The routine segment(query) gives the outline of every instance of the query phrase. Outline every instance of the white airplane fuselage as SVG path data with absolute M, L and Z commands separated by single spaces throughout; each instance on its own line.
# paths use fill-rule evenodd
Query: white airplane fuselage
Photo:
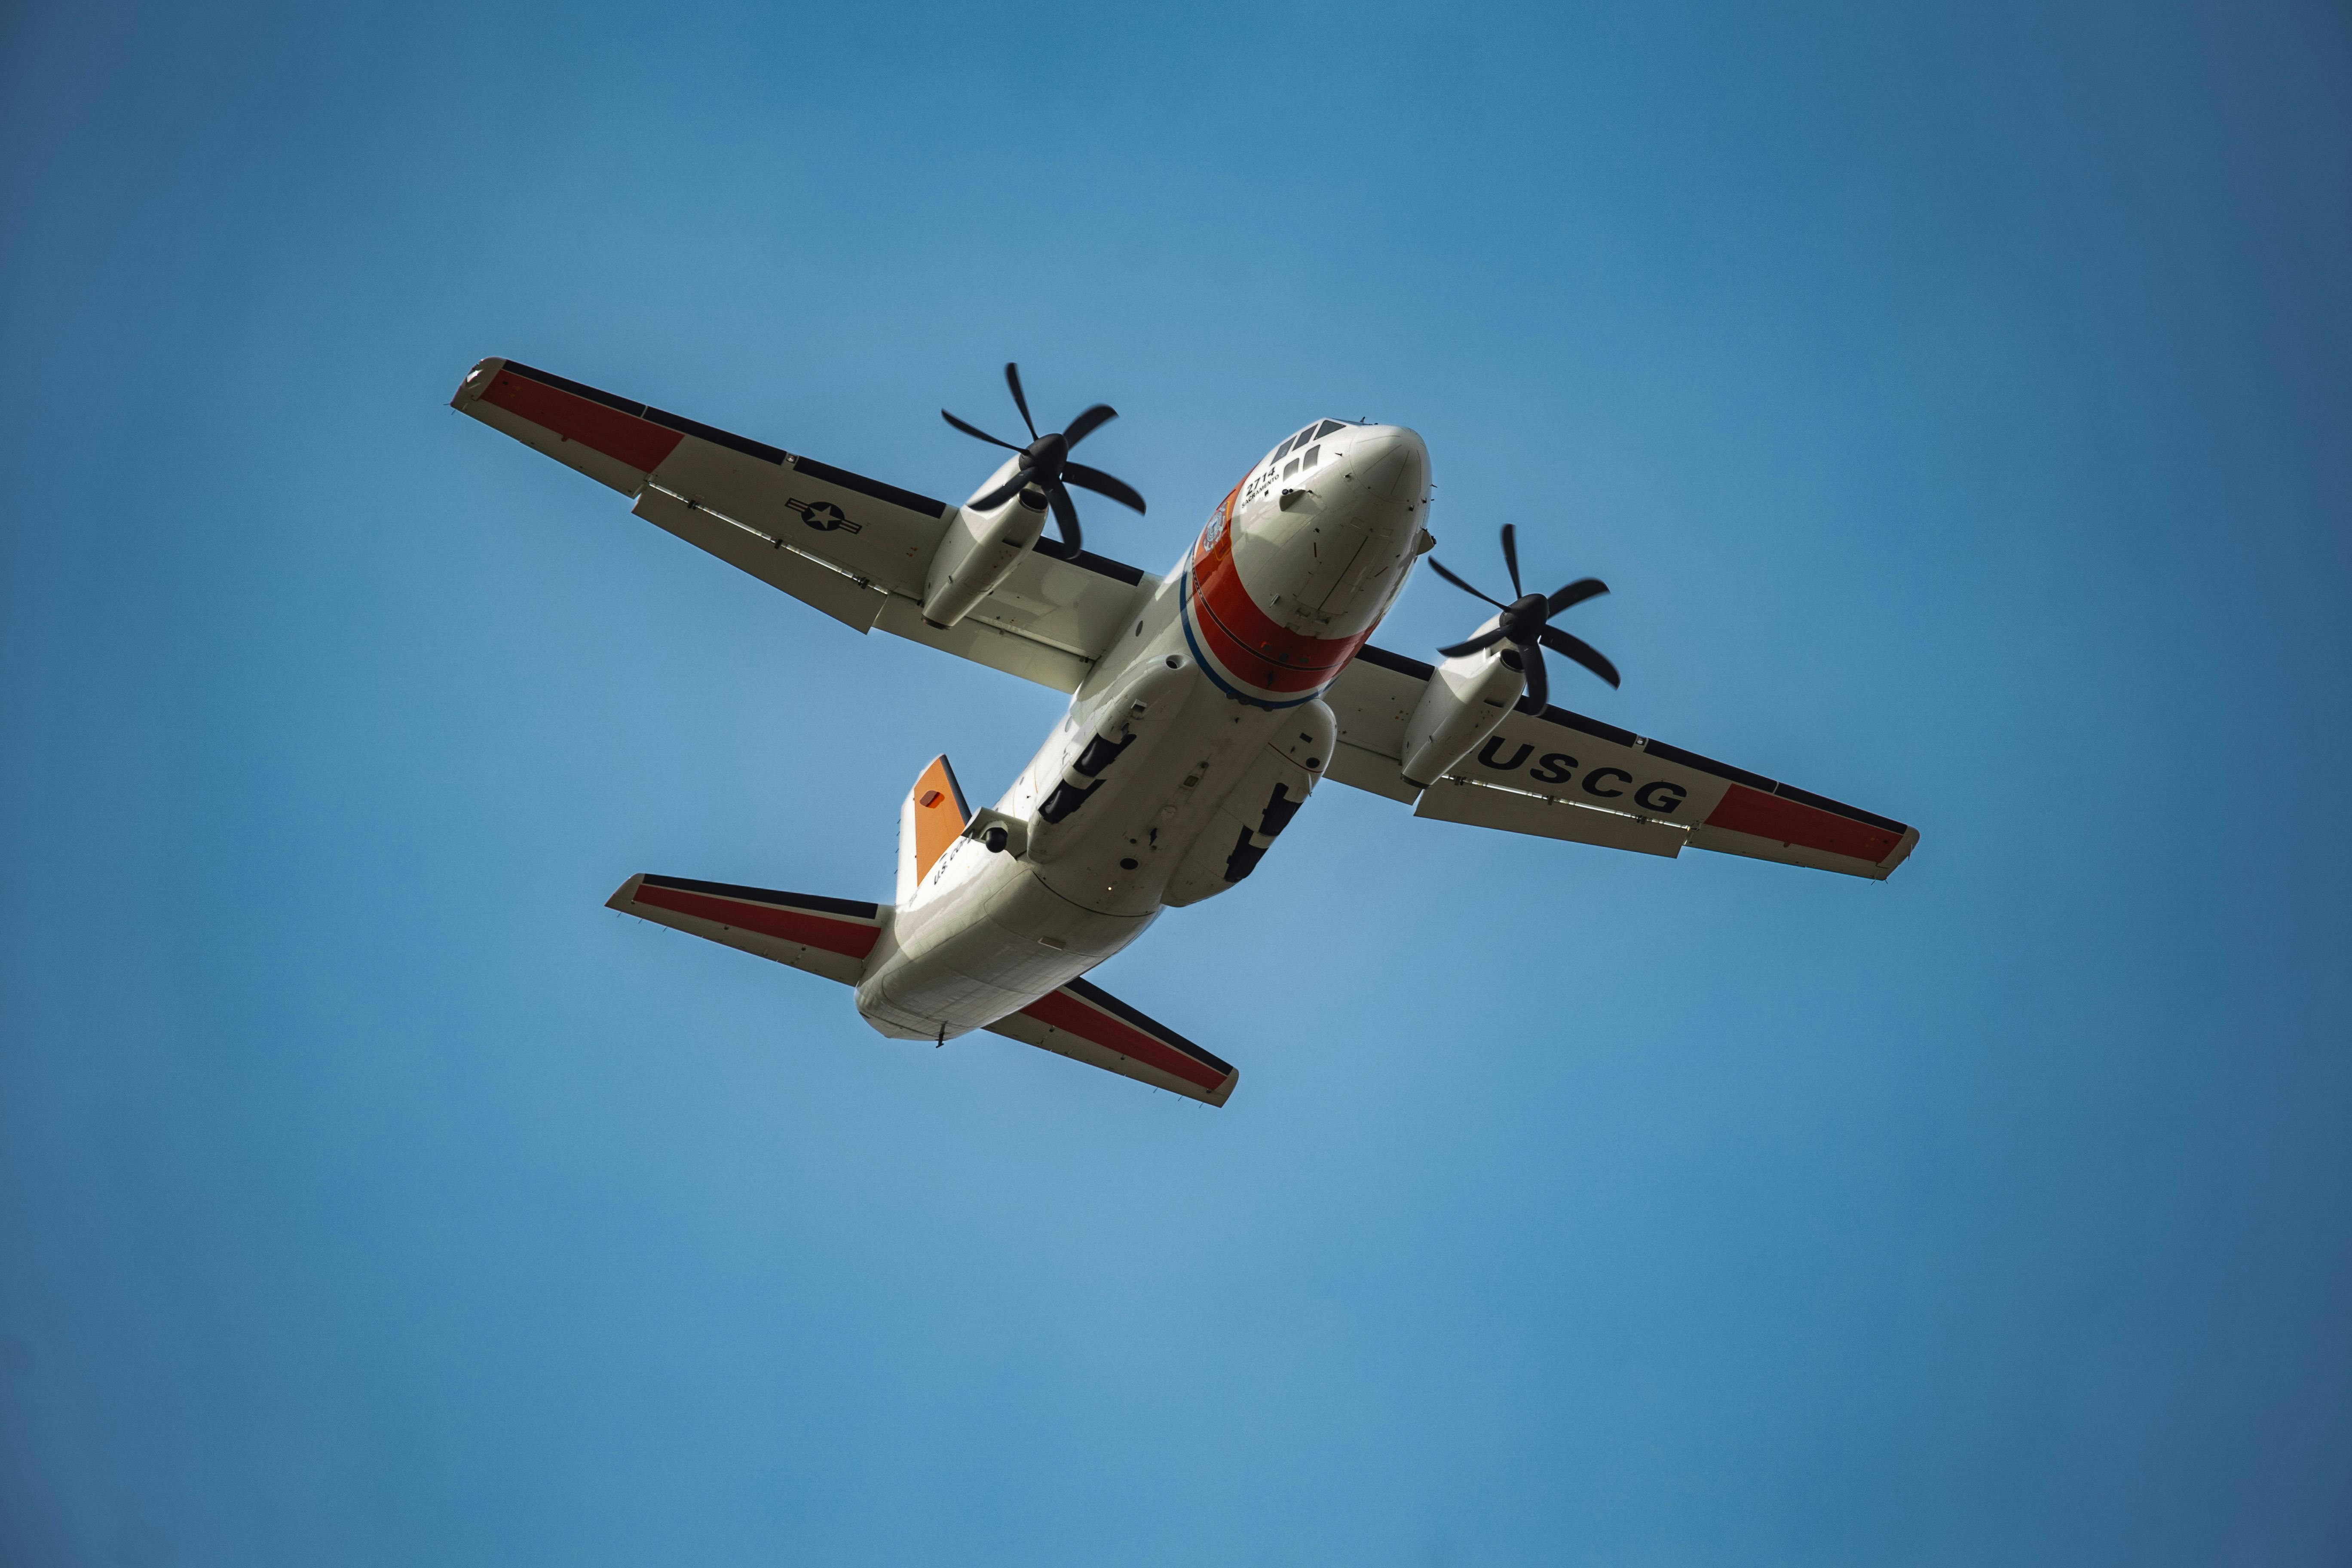
M 1404 584 L 1422 545 L 1430 470 L 1424 444 L 1411 429 L 1323 421 L 1281 445 L 1220 503 L 1185 556 L 1139 610 L 1131 631 L 1093 668 L 1060 723 L 994 808 L 1026 835 L 1000 852 L 973 837 L 960 838 L 917 879 L 904 847 L 898 900 L 856 992 L 860 1015 L 889 1037 L 946 1040 L 1017 1012 L 1120 952 L 1167 907 L 1198 902 L 1244 879 L 1320 778 L 1335 745 L 1333 716 L 1318 698 L 1374 629 Z M 1014 471 L 1010 462 L 974 495 L 982 496 Z

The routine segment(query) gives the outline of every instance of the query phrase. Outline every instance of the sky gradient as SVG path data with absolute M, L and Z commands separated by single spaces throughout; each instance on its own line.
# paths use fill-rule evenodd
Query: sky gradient
M 2352 1552 L 2352 853 L 2343 811 L 2352 696 L 2352 16 L 2315 4 L 935 9 L 118 5 L 0 7 L 0 411 L 13 486 L 0 538 L 0 1561 L 51 1564 L 893 1563 L 2336 1564 Z M 1507 520 L 1536 579 L 1610 581 L 1575 624 L 1627 673 L 1620 694 L 1561 668 L 1560 703 L 1919 826 L 1922 845 L 1885 886 L 1695 852 L 1674 863 L 1421 821 L 1371 795 L 1321 791 L 1245 887 L 1163 921 L 1096 980 L 1241 1067 L 1233 1104 L 1214 1112 L 987 1036 L 934 1051 L 873 1035 L 838 987 L 604 910 L 636 870 L 887 900 L 898 796 L 935 752 L 992 799 L 1060 711 L 1055 693 L 827 620 L 628 516 L 626 501 L 445 407 L 467 366 L 499 353 L 930 494 L 965 494 L 992 465 L 935 410 L 1003 426 L 1002 362 L 1019 358 L 1041 420 L 1115 403 L 1087 457 L 1144 491 L 1149 518 L 1087 506 L 1089 545 L 1158 572 L 1259 452 L 1317 415 L 1409 424 L 1431 445 L 1441 556 L 1483 579 Z M 1424 574 L 1375 640 L 1424 658 L 1479 608 Z

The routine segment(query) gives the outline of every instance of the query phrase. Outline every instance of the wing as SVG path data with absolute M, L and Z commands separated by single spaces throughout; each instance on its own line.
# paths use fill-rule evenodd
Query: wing
M 1918 839 L 1917 829 L 1556 707 L 1515 709 L 1478 750 L 1427 791 L 1417 791 L 1399 772 L 1405 728 L 1433 667 L 1367 646 L 1325 695 L 1337 718 L 1339 740 L 1327 776 L 1415 805 L 1415 816 L 1671 857 L 1690 847 L 1884 879 L 1904 860 Z
M 635 513 L 864 633 L 876 627 L 1063 690 L 1075 690 L 1157 580 L 1135 568 L 1083 552 L 1067 558 L 1043 542 L 994 593 L 955 626 L 942 631 L 925 623 L 919 612 L 930 558 L 957 507 L 506 360 L 493 358 L 473 367 L 451 405 L 635 500 Z

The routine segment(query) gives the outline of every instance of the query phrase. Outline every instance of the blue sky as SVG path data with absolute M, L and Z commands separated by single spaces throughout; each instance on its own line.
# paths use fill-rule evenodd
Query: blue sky
M 0 405 L 13 490 L 0 534 L 0 776 L 10 868 L 0 963 L 0 1552 L 11 1564 L 862 1563 L 2339 1563 L 2352 1545 L 2352 1000 L 2345 797 L 2352 492 L 2352 21 L 2330 5 L 638 9 L 20 5 L 0 15 Z M 1257 452 L 1318 414 L 1411 424 L 1431 443 L 1443 554 L 1489 577 L 1496 525 L 1517 522 L 1534 577 L 1613 584 L 1576 623 L 1628 676 L 1559 691 L 1580 710 L 1920 825 L 1923 846 L 1886 886 L 1697 854 L 1670 863 L 1423 822 L 1374 797 L 1324 792 L 1245 888 L 1163 921 L 1097 978 L 1243 1068 L 1234 1102 L 1215 1113 L 988 1037 L 932 1052 L 873 1036 L 837 988 L 602 910 L 635 870 L 887 899 L 898 795 L 938 751 L 992 796 L 1058 710 L 1052 693 L 832 624 L 628 517 L 625 501 L 445 408 L 467 365 L 502 353 L 930 493 L 963 493 L 989 466 L 934 410 L 1001 423 L 1004 359 L 1055 418 L 1100 398 L 1124 412 L 1087 454 L 1152 499 L 1147 520 L 1093 507 L 1089 542 L 1157 571 Z M 1477 616 L 1431 579 L 1378 639 L 1422 657 Z

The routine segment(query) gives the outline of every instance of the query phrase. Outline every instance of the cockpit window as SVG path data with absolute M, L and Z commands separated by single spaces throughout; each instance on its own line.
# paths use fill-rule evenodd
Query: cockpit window
M 1345 428 L 1342 422 L 1328 419 L 1309 426 L 1278 446 L 1266 460 L 1270 466 L 1278 464 L 1294 450 L 1307 447 L 1309 443 Z

